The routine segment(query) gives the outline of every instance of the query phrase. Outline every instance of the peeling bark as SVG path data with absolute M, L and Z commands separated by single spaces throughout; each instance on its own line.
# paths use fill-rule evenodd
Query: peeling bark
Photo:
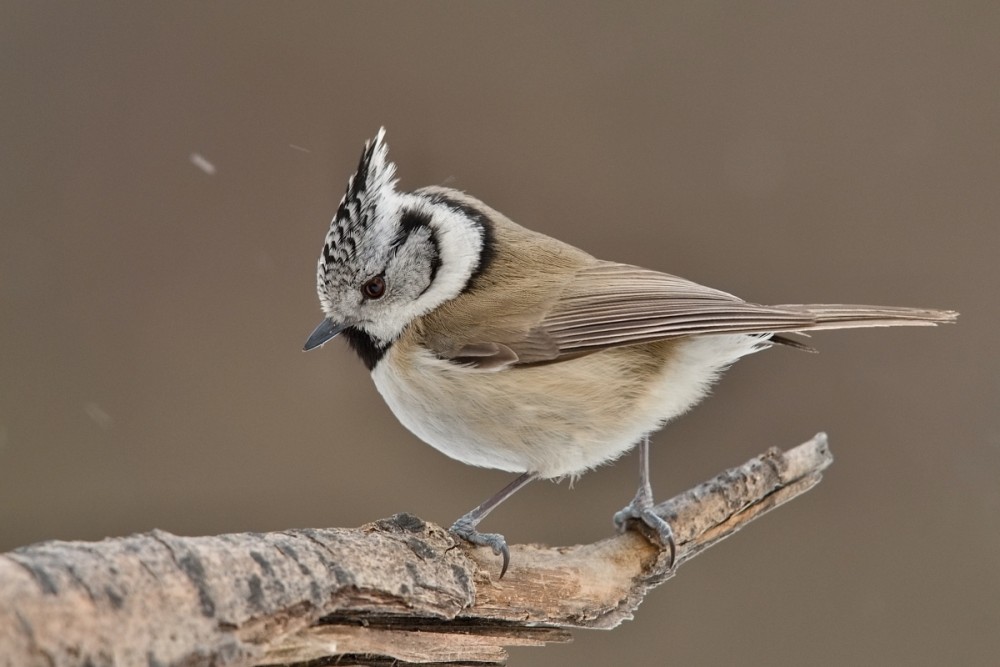
M 612 628 L 629 618 L 648 591 L 676 574 L 677 567 L 761 515 L 813 487 L 832 460 L 823 434 L 785 453 L 774 449 L 658 506 L 656 511 L 673 525 L 677 543 L 676 567 L 668 570 L 666 553 L 634 531 L 592 544 L 563 547 L 513 545 L 510 571 L 498 582 L 499 563 L 490 550 L 456 543 L 444 529 L 404 513 L 355 529 L 308 529 L 202 537 L 180 537 L 161 531 L 96 542 L 44 542 L 0 555 L 0 665 L 115 665 L 292 665 L 330 659 L 340 664 L 504 664 L 507 646 L 569 641 L 569 628 Z

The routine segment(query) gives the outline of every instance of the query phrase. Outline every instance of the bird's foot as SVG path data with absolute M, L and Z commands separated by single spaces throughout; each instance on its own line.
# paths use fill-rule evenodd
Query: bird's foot
M 449 532 L 475 545 L 490 547 L 496 555 L 502 556 L 502 566 L 499 578 L 502 579 L 508 568 L 510 560 L 510 551 L 503 535 L 495 533 L 482 533 L 476 530 L 475 524 L 466 517 L 462 517 L 450 527 Z
M 672 569 L 675 561 L 676 549 L 673 531 L 669 523 L 661 517 L 655 513 L 651 490 L 640 488 L 635 498 L 624 508 L 613 516 L 613 520 L 618 532 L 622 533 L 628 529 L 631 522 L 638 521 L 648 527 L 655 535 L 661 546 L 668 550 L 669 558 L 667 567 Z

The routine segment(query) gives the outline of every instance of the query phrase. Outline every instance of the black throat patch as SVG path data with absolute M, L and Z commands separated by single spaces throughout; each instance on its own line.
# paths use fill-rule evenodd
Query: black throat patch
M 373 370 L 391 347 L 392 343 L 383 345 L 366 332 L 355 327 L 351 327 L 342 332 L 350 346 L 361 359 L 369 371 Z

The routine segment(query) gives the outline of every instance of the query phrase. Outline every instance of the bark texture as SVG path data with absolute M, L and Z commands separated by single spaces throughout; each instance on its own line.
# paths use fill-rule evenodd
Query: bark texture
M 489 550 L 456 543 L 445 529 L 404 513 L 359 528 L 308 529 L 202 537 L 180 537 L 161 531 L 96 542 L 44 542 L 0 555 L 0 665 L 146 665 L 150 666 L 356 664 L 504 664 L 506 647 L 570 640 L 569 628 L 613 628 L 630 617 L 649 589 L 674 576 L 679 566 L 764 513 L 813 487 L 832 460 L 823 433 L 787 452 L 771 450 L 656 507 L 659 514 L 672 523 L 677 541 L 676 564 L 669 570 L 665 552 L 634 531 L 591 544 L 563 547 L 512 545 L 511 567 L 503 580 L 497 580 L 499 561 Z

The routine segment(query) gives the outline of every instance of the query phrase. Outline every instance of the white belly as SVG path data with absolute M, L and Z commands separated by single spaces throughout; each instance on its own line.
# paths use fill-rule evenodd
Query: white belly
M 444 361 L 424 349 L 401 351 L 395 345 L 372 372 L 376 386 L 399 421 L 421 439 L 447 455 L 464 463 L 514 472 L 535 472 L 546 478 L 577 475 L 624 454 L 644 436 L 690 408 L 703 397 L 720 372 L 741 357 L 767 345 L 758 337 L 742 335 L 713 335 L 684 340 L 669 349 L 666 361 L 652 360 L 659 365 L 643 373 L 630 372 L 642 354 L 631 348 L 618 348 L 572 360 L 534 367 L 509 369 L 492 372 L 474 370 Z M 642 361 L 648 366 L 651 358 L 647 351 Z

